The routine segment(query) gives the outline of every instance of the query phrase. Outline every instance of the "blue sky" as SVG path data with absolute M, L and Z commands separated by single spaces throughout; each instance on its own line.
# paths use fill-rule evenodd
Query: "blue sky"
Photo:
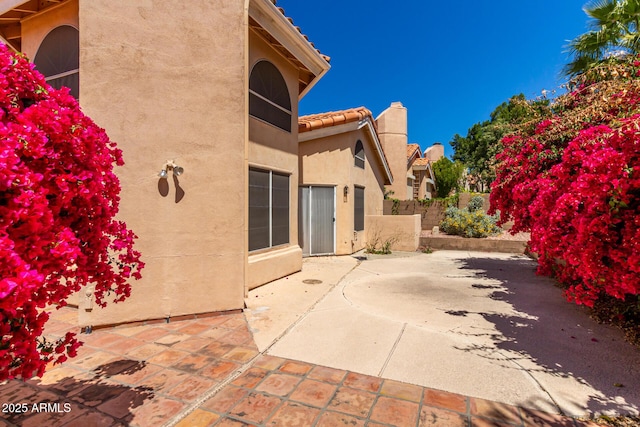
M 300 114 L 304 115 L 364 106 L 370 109 L 375 117 L 395 101 L 401 101 L 408 109 L 408 141 L 418 143 L 424 149 L 436 141 L 445 144 L 447 156 L 454 154 L 448 144 L 456 132 L 464 136 L 473 124 L 488 119 L 494 108 L 513 95 L 523 92 L 528 99 L 539 96 L 542 90 L 557 89 L 565 80 L 561 74 L 562 67 L 569 61 L 565 49 L 568 41 L 587 31 L 587 17 L 582 8 L 588 0 L 463 0 L 455 2 L 425 0 L 365 1 L 326 0 L 321 2 L 298 0 L 278 0 L 277 5 L 283 8 L 321 52 L 331 57 L 331 69 L 300 102 Z

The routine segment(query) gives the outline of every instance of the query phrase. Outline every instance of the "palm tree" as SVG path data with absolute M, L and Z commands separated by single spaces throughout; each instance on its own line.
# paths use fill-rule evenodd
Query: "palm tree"
M 591 30 L 571 41 L 568 46 L 568 50 L 574 58 L 564 69 L 565 75 L 572 76 L 580 74 L 604 59 L 614 57 L 640 53 L 640 0 L 594 0 L 586 5 L 583 9 L 591 19 Z

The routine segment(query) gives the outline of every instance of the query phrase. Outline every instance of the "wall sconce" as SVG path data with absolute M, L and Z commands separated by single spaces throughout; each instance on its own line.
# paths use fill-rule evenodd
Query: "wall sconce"
M 184 168 L 177 165 L 172 161 L 168 160 L 165 165 L 163 169 L 159 172 L 158 176 L 162 179 L 167 179 L 168 177 L 168 170 L 172 170 L 174 176 L 177 177 L 183 174 L 184 172 Z
M 345 185 L 343 189 L 343 193 L 345 197 L 348 195 L 349 191 L 349 186 Z

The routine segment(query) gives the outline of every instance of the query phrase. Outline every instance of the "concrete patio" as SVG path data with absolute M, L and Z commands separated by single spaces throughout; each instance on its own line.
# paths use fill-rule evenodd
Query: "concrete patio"
M 640 400 L 637 391 L 639 358 L 637 350 L 624 342 L 617 331 L 593 323 L 581 308 L 565 303 L 550 281 L 533 275 L 533 262 L 522 256 L 444 251 L 431 254 L 395 254 L 361 261 L 353 257 L 306 258 L 303 271 L 249 292 L 245 313 L 198 317 L 167 323 L 150 323 L 97 330 L 81 337 L 85 342 L 77 358 L 51 368 L 42 379 L 0 385 L 0 403 L 58 403 L 47 411 L 5 412 L 0 417 L 0 426 L 335 426 L 589 426 L 593 423 L 569 417 L 597 412 L 637 414 Z M 53 337 L 74 329 L 75 311 L 69 308 L 55 312 L 46 332 Z
M 273 355 L 395 380 L 533 409 L 573 416 L 583 416 L 596 413 L 637 415 L 640 408 L 640 370 L 640 352 L 625 341 L 620 331 L 598 324 L 589 318 L 585 309 L 566 302 L 552 280 L 535 275 L 535 262 L 523 255 L 453 251 L 438 251 L 431 254 L 408 253 L 403 256 L 370 256 L 351 271 L 315 305 L 302 313 L 294 326 L 267 348 L 265 344 L 277 335 L 269 321 L 300 304 L 281 296 L 295 294 L 292 285 L 269 296 L 267 291 L 286 285 L 275 283 L 250 294 L 247 316 L 259 349 Z M 341 263 L 348 269 L 348 262 L 339 258 L 331 271 L 336 276 Z M 328 260 L 308 261 L 318 265 Z

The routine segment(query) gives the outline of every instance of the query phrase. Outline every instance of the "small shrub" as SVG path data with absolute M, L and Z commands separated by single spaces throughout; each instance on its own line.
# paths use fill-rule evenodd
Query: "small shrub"
M 476 196 L 471 199 L 467 208 L 461 209 L 451 206 L 446 209 L 445 214 L 445 218 L 440 225 L 440 230 L 447 234 L 456 235 L 471 238 L 481 238 L 501 232 L 501 228 L 496 225 L 499 218 L 499 214 L 490 216 L 481 210 L 483 203 L 483 198 L 480 196 Z
M 384 255 L 391 254 L 391 246 L 400 239 L 396 236 L 392 236 L 386 239 L 382 238 L 379 231 L 375 230 L 365 245 L 365 252 L 371 254 L 375 254 Z
M 483 207 L 484 201 L 483 197 L 481 196 L 473 196 L 470 200 L 468 204 L 467 208 L 470 212 L 474 212 L 479 210 Z

